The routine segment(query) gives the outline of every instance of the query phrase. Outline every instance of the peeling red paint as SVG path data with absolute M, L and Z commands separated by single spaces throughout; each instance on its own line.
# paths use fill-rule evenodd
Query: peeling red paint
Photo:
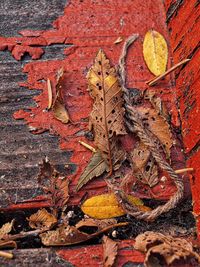
M 97 267 L 103 266 L 103 250 L 102 245 L 94 245 L 96 246 L 91 246 L 83 247 L 80 251 L 80 248 L 66 249 L 64 249 L 57 251 L 57 255 L 62 258 L 66 260 L 72 264 L 77 267 L 85 266 L 86 262 L 88 267 L 89 266 L 97 266 Z M 120 241 L 118 249 L 118 254 L 116 259 L 115 266 L 121 267 L 122 266 L 126 263 L 131 262 L 138 263 L 142 263 L 144 260 L 144 256 L 143 254 L 139 252 L 134 250 L 133 245 L 134 247 L 134 241 L 132 240 L 122 240 L 124 241 Z

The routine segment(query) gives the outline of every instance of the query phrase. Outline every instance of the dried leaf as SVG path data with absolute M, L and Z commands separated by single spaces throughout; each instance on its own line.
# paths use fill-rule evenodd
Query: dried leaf
M 133 173 L 136 177 L 139 180 L 143 183 L 148 185 L 151 187 L 155 186 L 159 181 L 158 176 L 158 168 L 154 159 L 151 155 L 149 150 L 147 146 L 145 146 L 142 142 L 138 142 L 135 148 L 131 153 L 131 157 L 133 164 Z
M 162 116 L 158 115 L 157 111 L 154 109 L 140 106 L 136 107 L 136 108 L 142 119 L 145 127 L 151 131 L 160 141 L 163 146 L 164 149 L 168 158 L 170 157 L 170 150 L 172 146 L 172 136 L 168 122 Z
M 92 234 L 88 234 L 80 231 L 75 227 L 64 224 L 60 226 L 60 227 L 53 231 L 50 231 L 40 234 L 40 237 L 43 244 L 47 246 L 59 246 L 75 244 L 83 242 L 93 238 L 115 227 L 127 225 L 127 223 L 117 223 L 119 224 L 114 224 L 107 227 Z
M 52 109 L 54 115 L 56 119 L 57 119 L 63 123 L 68 123 L 70 119 L 69 116 L 68 112 L 65 106 L 64 100 L 62 96 L 62 92 L 61 91 L 63 87 L 63 77 L 64 71 L 62 67 L 58 72 L 57 75 L 56 93 L 56 98 L 53 104 Z
M 56 217 L 48 212 L 46 212 L 48 211 L 44 208 L 33 214 L 28 218 L 27 219 L 29 222 L 29 226 L 34 229 L 37 229 L 50 228 L 56 224 L 57 222 L 57 221 Z
M 85 226 L 90 227 L 97 227 L 98 229 L 102 229 L 114 224 L 117 224 L 117 221 L 114 219 L 107 219 L 101 220 L 90 218 L 86 218 L 88 219 L 83 219 L 77 223 L 75 227 L 77 228 L 77 229 Z
M 91 217 L 98 219 L 106 219 L 121 216 L 125 214 L 124 210 L 122 209 L 117 200 L 115 195 L 113 193 L 109 194 L 104 194 L 92 197 L 88 199 L 82 204 L 81 208 L 83 212 Z M 133 204 L 138 206 L 142 208 L 143 207 L 143 202 L 138 198 L 128 195 L 128 200 Z
M 112 267 L 114 264 L 117 254 L 118 247 L 118 243 L 114 241 L 106 236 L 104 236 L 103 239 L 103 266 L 106 267 Z
M 53 98 L 52 91 L 51 82 L 49 78 L 47 79 L 47 83 L 48 97 L 48 110 L 51 109 Z
M 143 46 L 143 53 L 145 61 L 149 69 L 153 74 L 157 76 L 163 74 L 166 70 L 167 63 L 168 57 L 168 51 L 167 44 L 164 38 L 161 34 L 154 30 L 149 30 L 146 34 L 144 39 Z
M 41 166 L 40 167 L 40 173 L 38 177 L 38 182 L 41 186 L 44 182 L 46 186 L 43 186 L 43 190 L 44 189 L 46 193 L 50 195 L 51 205 L 55 208 L 60 208 L 65 209 L 65 207 L 68 201 L 69 197 L 69 180 L 65 177 L 64 177 L 57 172 L 54 167 L 52 167 L 48 160 L 43 160 L 43 162 Z
M 14 218 L 12 221 L 4 224 L 0 229 L 0 240 L 4 239 L 8 237 L 8 235 L 12 229 L 14 222 Z
M 99 150 L 94 154 L 93 154 L 92 158 L 91 158 L 89 163 L 84 171 L 80 177 L 77 185 L 76 188 L 77 191 L 80 190 L 81 187 L 90 181 L 90 180 L 103 174 L 104 172 L 109 170 L 108 166 L 104 159 L 103 159 Z
M 117 140 L 117 135 L 121 135 L 126 134 L 126 132 L 123 121 L 124 108 L 123 107 L 123 100 L 122 89 L 119 82 L 115 69 L 111 67 L 109 61 L 101 49 L 96 56 L 94 65 L 92 66 L 87 75 L 89 86 L 89 90 L 91 95 L 94 99 L 93 109 L 90 115 L 90 127 L 93 127 L 95 138 L 94 142 L 95 144 L 101 152 L 103 158 L 107 162 L 111 174 L 113 167 L 118 168 L 122 162 L 125 158 L 125 152 L 120 148 L 118 138 Z
M 123 40 L 123 38 L 121 36 L 119 37 L 115 40 L 114 44 L 118 44 L 122 42 Z
M 171 236 L 166 236 L 160 233 L 154 232 L 146 232 L 136 237 L 135 244 L 135 249 L 139 250 L 142 252 L 147 252 L 145 260 L 145 266 L 152 267 L 156 266 L 152 263 L 152 257 L 157 257 L 162 256 L 165 260 L 167 264 L 172 264 L 175 260 L 184 259 L 191 257 L 195 257 L 200 264 L 200 258 L 198 254 L 193 251 L 193 249 L 192 244 L 185 240 L 180 238 L 175 238 Z

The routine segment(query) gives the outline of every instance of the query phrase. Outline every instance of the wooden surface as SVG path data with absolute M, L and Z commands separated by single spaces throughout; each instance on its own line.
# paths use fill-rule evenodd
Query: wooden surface
M 200 86 L 200 34 L 200 2 L 195 0 L 187 1 L 180 1 L 166 0 L 166 10 L 168 27 L 170 32 L 170 38 L 172 49 L 174 62 L 176 63 L 185 58 L 190 58 L 191 60 L 188 64 L 176 72 L 176 88 L 178 105 L 180 108 L 180 116 L 182 123 L 182 133 L 185 149 L 187 161 L 187 165 L 194 168 L 195 172 L 191 176 L 191 186 L 193 195 L 194 211 L 197 217 L 197 221 L 199 226 L 200 204 L 200 200 L 199 196 L 200 192 L 200 169 L 199 165 L 200 159 L 200 109 L 200 94 L 199 90 Z
M 165 10 L 162 0 L 150 0 L 142 2 L 138 0 L 114 1 L 71 0 L 69 5 L 64 9 L 65 1 L 56 0 L 22 1 L 11 1 L 3 0 L 0 4 L 0 8 L 2 23 L 0 23 L 0 77 L 1 81 L 0 90 L 0 108 L 1 118 L 0 125 L 1 129 L 0 134 L 0 206 L 11 210 L 25 207 L 30 208 L 48 205 L 44 198 L 42 202 L 22 203 L 26 200 L 36 199 L 41 193 L 37 186 L 38 165 L 46 155 L 63 173 L 74 173 L 71 188 L 73 195 L 71 204 L 78 203 L 86 191 L 91 195 L 107 191 L 104 181 L 98 179 L 90 183 L 80 193 L 75 194 L 74 187 L 80 174 L 83 170 L 91 156 L 90 152 L 78 144 L 78 140 L 89 142 L 85 137 L 88 125 L 88 116 L 92 106 L 92 102 L 87 92 L 86 74 L 99 48 L 103 48 L 113 65 L 117 65 L 123 43 L 115 46 L 114 41 L 120 36 L 127 37 L 133 33 L 140 33 L 139 40 L 129 52 L 127 64 L 128 86 L 142 90 L 146 88 L 145 81 L 153 77 L 146 67 L 142 54 L 142 41 L 147 30 L 153 28 L 162 33 L 170 44 L 169 34 L 165 21 Z M 0 260 L 1 266 L 57 266 L 70 266 L 68 261 L 77 266 L 83 266 L 81 260 L 73 261 L 72 256 L 81 253 L 82 258 L 92 262 L 90 266 L 102 266 L 102 261 L 99 255 L 102 248 L 100 244 L 96 248 L 90 247 L 78 247 L 54 250 L 50 249 L 17 250 L 15 260 L 9 263 Z M 67 72 L 65 98 L 73 121 L 78 122 L 78 126 L 64 125 L 54 119 L 51 113 L 45 111 L 48 102 L 46 82 L 47 77 L 51 79 L 53 85 L 55 85 L 55 74 L 60 66 L 64 66 Z M 177 110 L 174 78 L 172 74 L 156 88 L 165 102 L 171 115 L 173 127 L 178 130 L 181 124 Z M 143 262 L 143 255 L 135 253 L 130 247 L 131 253 L 123 252 L 118 266 L 140 266 L 137 262 Z M 177 11 L 174 5 L 168 12 L 168 24 L 171 22 Z M 162 196 L 167 193 L 156 189 Z M 169 60 L 169 66 L 173 63 Z M 17 34 L 21 30 L 21 35 Z

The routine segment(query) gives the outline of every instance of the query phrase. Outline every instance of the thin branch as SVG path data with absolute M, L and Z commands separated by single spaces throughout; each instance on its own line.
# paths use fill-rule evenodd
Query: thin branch
M 194 171 L 194 169 L 192 168 L 184 168 L 182 169 L 175 170 L 175 171 L 176 174 L 180 174 L 186 172 L 190 171 L 189 172 Z
M 80 141 L 78 142 L 86 148 L 90 150 L 95 153 L 97 152 L 95 148 L 86 143 L 82 141 Z
M 169 74 L 173 71 L 175 70 L 182 65 L 190 61 L 192 59 L 185 59 L 175 65 L 159 76 L 156 77 L 146 82 L 146 84 L 149 84 L 147 85 L 152 86 L 160 80 Z

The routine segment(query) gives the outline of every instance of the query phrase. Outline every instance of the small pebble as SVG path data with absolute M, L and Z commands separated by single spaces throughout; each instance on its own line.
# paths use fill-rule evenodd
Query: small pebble
M 115 229 L 112 233 L 112 237 L 115 238 L 117 237 L 117 231 Z

